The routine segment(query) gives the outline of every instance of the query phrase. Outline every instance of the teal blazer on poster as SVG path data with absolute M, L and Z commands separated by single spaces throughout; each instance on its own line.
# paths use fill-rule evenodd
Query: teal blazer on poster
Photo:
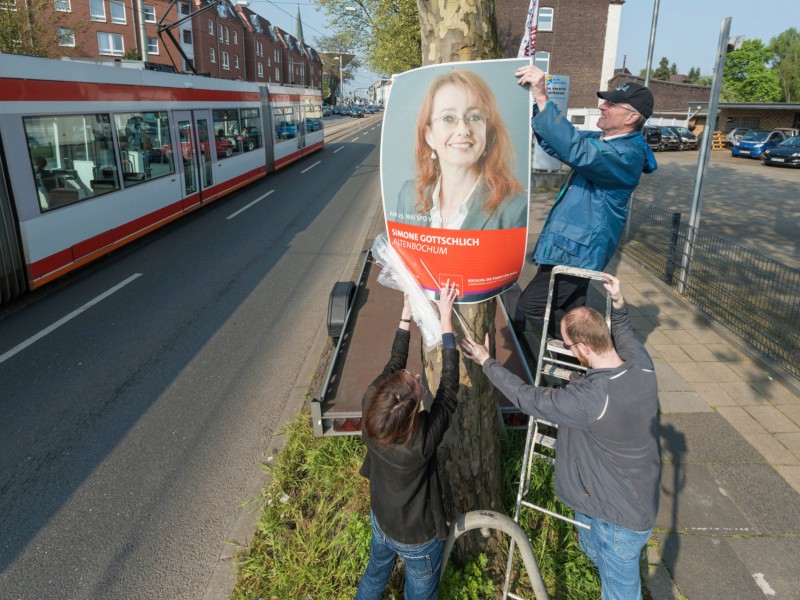
M 505 199 L 492 212 L 485 212 L 484 207 L 490 196 L 490 191 L 482 180 L 478 184 L 471 206 L 464 222 L 460 228 L 462 230 L 488 230 L 526 227 L 528 214 L 528 199 L 524 193 L 520 193 Z M 396 214 L 388 219 L 410 225 L 430 226 L 430 217 L 429 212 L 418 214 L 416 210 L 417 198 L 414 180 L 408 180 L 403 185 L 398 195 L 398 201 L 396 207 Z

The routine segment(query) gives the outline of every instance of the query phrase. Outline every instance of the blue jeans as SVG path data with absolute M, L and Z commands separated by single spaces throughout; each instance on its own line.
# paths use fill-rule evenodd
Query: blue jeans
M 420 544 L 402 544 L 385 535 L 381 530 L 371 510 L 370 512 L 372 531 L 369 562 L 356 592 L 356 600 L 379 600 L 390 578 L 397 554 L 401 557 L 405 565 L 405 600 L 436 600 L 439 582 L 443 543 L 435 537 L 427 542 Z
M 578 522 L 590 525 L 591 531 L 579 526 L 579 544 L 581 548 L 598 568 L 602 585 L 602 600 L 641 600 L 641 595 L 639 563 L 641 550 L 650 538 L 653 529 L 640 532 L 627 529 L 584 514 L 576 512 L 574 517 Z

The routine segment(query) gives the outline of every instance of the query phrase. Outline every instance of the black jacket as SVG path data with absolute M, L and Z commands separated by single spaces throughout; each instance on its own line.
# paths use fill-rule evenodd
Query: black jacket
M 371 508 L 383 532 L 396 541 L 407 544 L 420 544 L 437 537 L 444 541 L 448 534 L 438 473 L 437 449 L 450 422 L 450 417 L 456 406 L 459 383 L 459 356 L 456 348 L 442 348 L 443 367 L 440 384 L 430 411 L 424 412 L 422 423 L 411 441 L 405 445 L 396 444 L 384 445 L 376 442 L 363 432 L 368 451 L 360 473 L 370 480 Z M 410 333 L 398 328 L 392 348 L 391 358 L 380 375 L 367 390 L 362 399 L 362 414 L 365 414 L 370 400 L 383 379 L 406 366 Z

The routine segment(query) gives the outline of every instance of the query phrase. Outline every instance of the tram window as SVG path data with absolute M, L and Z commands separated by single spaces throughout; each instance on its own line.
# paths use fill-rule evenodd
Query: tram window
M 90 198 L 118 189 L 117 169 L 112 140 L 110 118 L 106 113 L 77 115 L 24 117 L 23 121 L 34 180 L 42 212 Z
M 114 118 L 119 140 L 119 152 L 122 163 L 123 182 L 126 187 L 149 180 L 175 173 L 171 149 L 172 145 L 167 112 L 114 113 Z
M 320 131 L 323 127 L 322 113 L 321 106 L 308 104 L 305 106 L 306 124 L 306 132 L 309 133 Z
M 241 109 L 242 137 L 242 144 L 244 151 L 250 151 L 262 147 L 261 133 L 259 128 L 260 124 L 260 117 L 258 109 Z
M 292 139 L 297 137 L 297 120 L 295 119 L 292 107 L 275 107 L 273 110 L 273 118 L 276 140 L 280 141 L 285 140 Z
M 242 140 L 239 116 L 239 111 L 236 109 L 212 109 L 213 128 L 217 149 L 217 153 L 218 159 L 228 158 L 235 153 L 242 153 Z

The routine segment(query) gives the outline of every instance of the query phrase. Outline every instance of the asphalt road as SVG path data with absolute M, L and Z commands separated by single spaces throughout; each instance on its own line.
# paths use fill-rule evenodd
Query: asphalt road
M 3 310 L 0 321 L 0 598 L 201 599 L 235 525 L 240 504 L 251 498 L 276 425 L 303 363 L 324 324 L 329 293 L 336 280 L 349 279 L 372 215 L 379 205 L 379 163 L 380 115 L 330 125 L 334 138 L 325 149 L 252 186 L 172 224 L 108 258 Z
M 710 163 L 703 181 L 703 203 L 699 227 L 794 268 L 800 267 L 800 169 L 769 167 L 754 159 L 732 157 L 727 150 L 711 151 Z M 673 212 L 681 212 L 683 221 L 688 222 L 697 172 L 698 151 L 656 153 L 659 168 L 655 173 L 642 176 L 635 198 Z

